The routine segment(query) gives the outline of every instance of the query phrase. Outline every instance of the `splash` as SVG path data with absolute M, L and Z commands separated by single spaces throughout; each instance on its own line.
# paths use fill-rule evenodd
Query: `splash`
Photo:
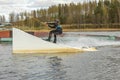
M 102 37 L 98 36 L 100 37 L 95 36 L 97 37 L 88 36 L 84 36 L 80 37 L 81 36 L 76 36 L 72 37 L 74 36 L 71 36 L 67 37 L 59 37 L 58 42 L 59 43 L 65 44 L 73 47 L 81 47 L 79 48 L 84 47 L 96 47 L 103 46 L 116 45 L 120 45 L 120 41 L 117 41 L 113 39 L 115 38 L 107 37 L 100 36 Z

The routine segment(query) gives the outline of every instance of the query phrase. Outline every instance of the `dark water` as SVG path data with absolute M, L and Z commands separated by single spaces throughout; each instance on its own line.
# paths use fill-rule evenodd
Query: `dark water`
M 97 48 L 98 50 L 99 51 L 91 52 L 74 53 L 48 54 L 12 54 L 12 44 L 10 43 L 0 43 L 0 80 L 120 80 L 120 41 L 111 40 L 111 39 L 104 37 L 90 37 L 80 36 L 76 34 L 78 33 L 68 33 L 71 35 L 67 36 L 69 35 L 62 37 L 58 37 L 58 43 L 66 44 L 67 45 L 76 47 L 80 47 L 93 46 Z M 114 32 L 111 32 L 111 34 L 114 34 Z M 72 34 L 75 34 L 73 37 Z

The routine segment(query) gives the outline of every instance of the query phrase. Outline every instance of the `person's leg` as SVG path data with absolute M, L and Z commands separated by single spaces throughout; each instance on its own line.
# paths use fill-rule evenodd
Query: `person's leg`
M 58 30 L 56 30 L 52 33 L 54 33 L 54 41 L 52 42 L 56 43 L 57 41 L 57 35 L 63 34 L 62 33 L 62 32 Z
M 52 36 L 53 31 L 50 31 L 49 34 L 48 41 L 50 41 Z
M 54 35 L 54 39 L 53 43 L 56 43 L 57 39 L 57 37 L 55 33 Z

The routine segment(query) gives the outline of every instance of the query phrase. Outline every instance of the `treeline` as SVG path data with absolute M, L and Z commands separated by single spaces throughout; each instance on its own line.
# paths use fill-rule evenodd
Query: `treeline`
M 6 21 L 5 16 L 4 15 L 0 15 L 0 24 L 3 23 L 7 22 Z
M 12 25 L 19 26 L 24 26 L 28 28 L 42 28 L 44 27 L 42 23 L 43 22 L 47 22 L 52 21 L 56 19 L 59 19 L 61 23 L 61 24 L 65 25 L 64 28 L 78 28 L 76 29 L 83 28 L 120 28 L 120 1 L 118 0 L 100 0 L 97 2 L 96 0 L 94 1 L 90 1 L 86 0 L 89 2 L 78 3 L 62 4 L 50 6 L 48 9 L 42 9 L 34 10 L 30 12 L 23 12 L 18 14 L 12 13 L 9 14 L 10 22 L 14 24 Z

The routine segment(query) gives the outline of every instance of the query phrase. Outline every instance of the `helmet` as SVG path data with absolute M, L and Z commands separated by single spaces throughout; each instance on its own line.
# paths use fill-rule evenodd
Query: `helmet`
M 57 19 L 56 18 L 55 23 L 59 23 L 59 20 Z

